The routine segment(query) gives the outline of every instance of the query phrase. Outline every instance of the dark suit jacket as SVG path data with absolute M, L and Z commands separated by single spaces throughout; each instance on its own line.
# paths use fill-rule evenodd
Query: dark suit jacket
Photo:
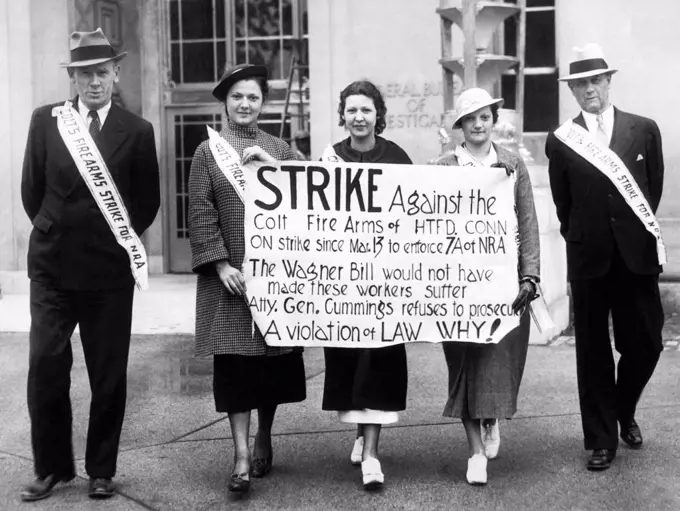
M 36 108 L 32 115 L 24 161 L 21 187 L 23 206 L 34 227 L 30 236 L 28 254 L 28 275 L 30 279 L 52 285 L 64 290 L 85 290 L 108 289 L 130 285 L 133 281 L 127 253 L 117 242 L 80 174 L 57 128 L 57 118 L 52 115 L 52 108 L 63 103 Z M 147 121 L 113 104 L 96 141 L 130 216 L 135 230 L 139 236 L 150 226 L 156 216 L 160 203 L 159 170 L 152 124 Z
M 567 243 L 568 279 L 573 280 L 601 278 L 608 270 L 616 247 L 631 272 L 638 274 L 657 274 L 662 271 L 658 263 L 655 239 L 646 229 L 608 178 L 550 133 L 546 142 L 546 154 L 549 159 L 549 174 L 552 194 L 561 226 L 561 232 Z M 655 213 L 662 195 L 664 171 L 661 137 L 657 124 L 652 120 L 615 109 L 613 134 L 609 148 L 618 155 L 632 175 Z M 583 116 L 579 114 L 573 121 L 587 129 Z

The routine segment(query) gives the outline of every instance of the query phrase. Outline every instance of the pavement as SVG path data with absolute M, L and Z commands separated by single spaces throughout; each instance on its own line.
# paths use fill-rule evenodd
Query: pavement
M 646 440 L 642 450 L 634 451 L 621 444 L 612 469 L 598 474 L 584 469 L 588 453 L 583 449 L 576 385 L 573 340 L 567 333 L 543 345 L 531 345 L 519 399 L 519 411 L 512 421 L 501 421 L 501 451 L 498 459 L 489 463 L 489 483 L 483 488 L 466 484 L 467 442 L 460 422 L 440 416 L 446 399 L 446 368 L 440 346 L 425 343 L 408 345 L 409 389 L 407 408 L 396 425 L 385 427 L 381 440 L 381 459 L 387 483 L 381 493 L 369 494 L 362 490 L 360 470 L 349 465 L 354 429 L 338 422 L 334 414 L 320 410 L 325 368 L 321 349 L 305 349 L 308 400 L 280 407 L 274 427 L 274 469 L 266 479 L 254 480 L 250 496 L 236 500 L 225 491 L 233 455 L 227 416 L 215 412 L 212 397 L 212 360 L 192 357 L 194 293 L 192 276 L 154 277 L 152 290 L 136 298 L 130 361 L 127 413 L 122 438 L 116 481 L 119 494 L 107 501 L 95 502 L 86 498 L 87 482 L 83 467 L 89 388 L 78 335 L 74 335 L 74 359 L 71 394 L 74 417 L 73 437 L 79 477 L 70 483 L 57 486 L 49 499 L 31 504 L 20 503 L 17 492 L 32 476 L 29 423 L 25 400 L 28 351 L 26 296 L 4 295 L 0 307 L 0 510 L 213 510 L 226 509 L 345 510 L 376 509 L 621 510 L 680 510 L 680 352 L 677 343 L 680 322 L 672 309 L 667 313 L 666 346 L 656 371 L 640 403 L 637 418 Z
M 132 332 L 138 334 L 194 334 L 195 308 L 196 276 L 188 274 L 151 275 L 149 290 L 144 292 L 135 291 Z M 17 288 L 26 289 L 26 293 L 0 295 L 0 332 L 28 332 L 30 327 L 30 320 L 28 286 L 27 281 L 26 284 L 18 285 Z

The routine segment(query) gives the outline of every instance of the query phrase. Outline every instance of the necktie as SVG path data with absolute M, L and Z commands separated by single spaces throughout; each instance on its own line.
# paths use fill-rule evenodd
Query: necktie
M 96 110 L 90 110 L 88 114 L 91 120 L 89 127 L 89 131 L 94 140 L 96 139 L 99 132 L 100 132 L 101 126 L 98 114 Z
M 596 118 L 598 126 L 596 133 L 596 138 L 603 146 L 608 147 L 609 145 L 609 138 L 606 131 L 604 121 L 602 115 L 597 115 Z

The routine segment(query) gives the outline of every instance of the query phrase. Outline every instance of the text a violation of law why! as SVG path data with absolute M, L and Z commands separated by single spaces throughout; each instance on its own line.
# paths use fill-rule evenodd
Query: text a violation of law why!
M 268 343 L 273 345 L 318 346 L 326 343 L 341 347 L 350 344 L 361 344 L 368 347 L 389 345 L 391 343 L 460 341 L 465 342 L 488 343 L 498 342 L 500 336 L 494 335 L 500 328 L 503 320 L 500 316 L 489 320 L 461 320 L 407 321 L 380 321 L 378 326 L 362 326 L 344 323 L 336 320 L 326 321 L 300 321 L 292 323 L 278 323 L 274 318 L 265 323 L 263 334 Z M 519 323 L 514 320 L 513 325 Z

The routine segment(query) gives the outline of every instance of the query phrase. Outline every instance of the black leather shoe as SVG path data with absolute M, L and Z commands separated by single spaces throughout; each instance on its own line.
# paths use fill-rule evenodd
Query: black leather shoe
M 246 472 L 242 474 L 232 474 L 228 484 L 228 488 L 230 492 L 241 493 L 247 493 L 250 489 L 250 483 L 249 476 Z
M 264 477 L 270 473 L 272 466 L 273 454 L 271 450 L 267 458 L 254 458 L 251 470 L 251 475 L 256 478 L 260 478 Z
M 592 453 L 587 463 L 587 469 L 593 471 L 597 471 L 609 469 L 611 465 L 616 456 L 616 449 L 595 449 Z
M 92 499 L 107 499 L 112 497 L 115 493 L 115 486 L 111 479 L 105 478 L 90 478 L 88 496 Z
M 642 448 L 643 440 L 640 429 L 634 418 L 629 420 L 621 422 L 621 430 L 620 437 L 630 448 L 634 449 L 638 449 Z
M 22 489 L 20 496 L 22 501 L 29 502 L 41 500 L 49 497 L 50 496 L 55 485 L 60 482 L 68 482 L 75 478 L 75 474 L 70 474 L 62 476 L 53 474 L 43 478 L 37 478 L 31 483 Z

